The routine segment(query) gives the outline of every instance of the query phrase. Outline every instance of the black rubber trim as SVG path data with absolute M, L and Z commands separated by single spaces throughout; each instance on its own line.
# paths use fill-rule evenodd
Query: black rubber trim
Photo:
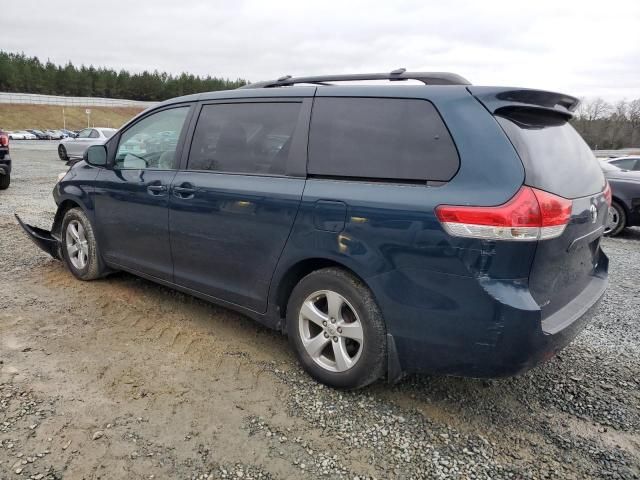
M 60 252 L 60 241 L 51 234 L 51 232 L 40 228 L 29 225 L 24 223 L 16 213 L 14 215 L 20 225 L 34 243 L 40 248 L 54 258 L 61 259 Z

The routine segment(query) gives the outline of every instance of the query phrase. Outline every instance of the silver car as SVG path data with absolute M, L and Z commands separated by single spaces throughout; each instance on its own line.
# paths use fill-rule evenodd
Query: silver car
M 76 138 L 66 138 L 59 142 L 58 149 L 58 153 L 61 160 L 66 161 L 72 158 L 81 158 L 89 146 L 104 143 L 116 132 L 116 129 L 108 128 L 88 128 L 81 130 Z

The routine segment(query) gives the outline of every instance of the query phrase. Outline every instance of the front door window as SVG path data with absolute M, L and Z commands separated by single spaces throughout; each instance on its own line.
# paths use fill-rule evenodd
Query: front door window
M 178 142 L 189 108 L 185 106 L 161 111 L 146 117 L 125 131 L 121 136 L 115 158 L 114 169 L 156 169 L 165 170 L 175 168 L 176 159 L 175 155 Z

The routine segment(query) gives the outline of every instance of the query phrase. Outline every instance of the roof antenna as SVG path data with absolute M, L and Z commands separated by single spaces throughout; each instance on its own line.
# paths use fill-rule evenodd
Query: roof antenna
M 290 75 L 286 75 L 277 79 L 277 82 L 283 82 L 287 80 L 292 78 L 292 76 Z

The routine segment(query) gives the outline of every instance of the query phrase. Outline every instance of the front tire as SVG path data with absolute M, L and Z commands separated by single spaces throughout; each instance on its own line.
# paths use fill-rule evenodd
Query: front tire
M 371 292 L 359 279 L 339 268 L 327 268 L 313 272 L 302 279 L 294 289 L 289 300 L 287 310 L 287 327 L 289 340 L 305 370 L 318 381 L 335 388 L 353 389 L 363 387 L 384 376 L 387 356 L 386 327 L 380 311 Z
M 4 190 L 8 188 L 10 184 L 10 174 L 8 173 L 9 174 L 0 175 L 0 190 Z
M 74 276 L 81 280 L 93 280 L 105 275 L 107 273 L 107 269 L 102 260 L 99 252 L 92 225 L 85 213 L 79 208 L 74 208 L 67 211 L 63 219 L 61 232 L 62 242 L 62 256 L 67 266 Z
M 607 223 L 605 227 L 605 235 L 610 237 L 617 236 L 626 226 L 627 221 L 626 217 L 626 213 L 623 207 L 618 203 L 614 201 L 609 209 Z
M 60 160 L 64 161 L 68 161 L 69 159 L 66 149 L 64 146 L 65 145 L 59 145 L 58 149 L 58 153 Z

